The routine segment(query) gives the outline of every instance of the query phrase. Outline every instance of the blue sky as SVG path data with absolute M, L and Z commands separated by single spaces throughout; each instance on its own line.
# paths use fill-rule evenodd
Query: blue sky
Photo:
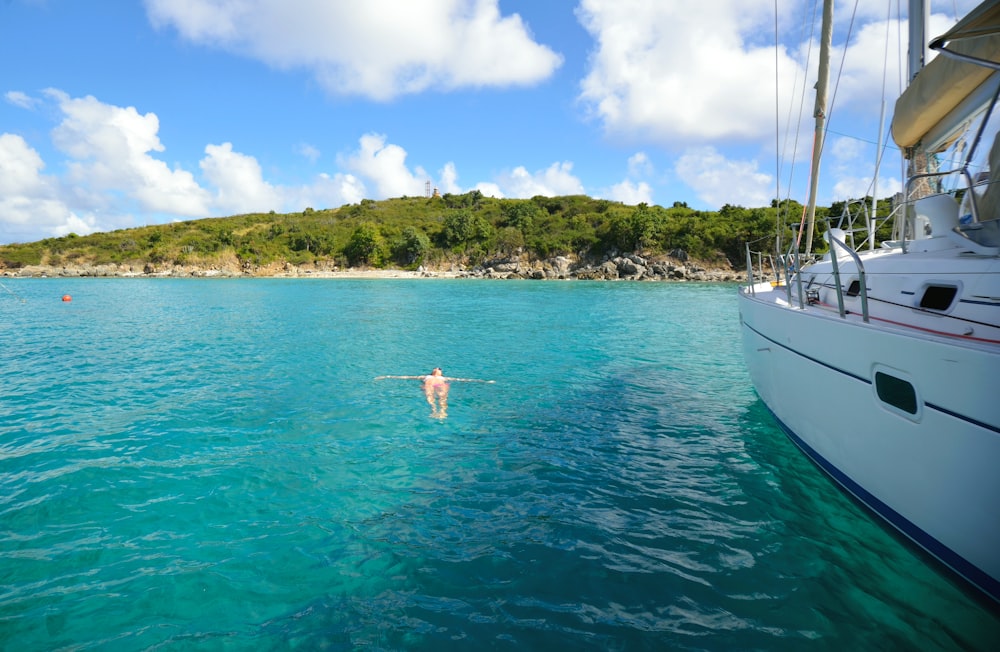
M 442 192 L 480 191 L 497 197 L 574 194 L 670 206 L 678 200 L 698 209 L 715 210 L 726 204 L 763 207 L 778 193 L 805 201 L 806 173 L 799 163 L 809 157 L 816 50 L 803 19 L 813 13 L 813 2 L 778 0 L 780 47 L 774 50 L 775 0 L 419 0 L 0 0 L 0 244 L 238 213 L 330 208 L 369 199 L 423 195 L 427 181 Z M 886 34 L 894 41 L 903 8 L 862 0 L 854 7 L 840 3 L 835 39 L 835 97 L 825 155 L 819 203 L 871 194 L 881 97 L 886 96 L 888 114 L 901 86 L 898 45 L 885 54 Z M 938 35 L 975 2 L 950 0 L 935 5 L 930 32 Z M 899 164 L 890 162 L 879 174 L 879 196 L 899 190 Z M 796 139 L 785 123 L 801 114 L 807 129 Z M 776 84 L 781 127 L 776 138 Z

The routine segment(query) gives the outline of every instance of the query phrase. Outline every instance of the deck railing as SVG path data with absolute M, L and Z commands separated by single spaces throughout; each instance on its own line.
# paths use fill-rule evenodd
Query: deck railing
M 853 260 L 857 268 L 863 322 L 869 322 L 869 313 L 865 270 L 861 259 L 852 248 L 832 234 L 828 224 L 827 237 L 830 244 L 830 255 L 837 297 L 838 310 L 841 317 L 846 319 L 847 311 L 844 304 L 843 289 L 837 252 L 838 248 L 847 253 Z M 793 296 L 793 285 L 796 290 L 798 306 L 804 310 L 811 301 L 804 287 L 801 273 L 802 257 L 798 251 L 793 238 L 786 253 L 779 257 L 780 268 L 784 274 L 784 284 L 789 305 L 794 305 Z M 760 278 L 764 277 L 762 254 L 758 252 L 752 252 L 746 243 L 747 279 L 747 291 L 752 297 L 755 293 L 756 276 L 753 263 L 754 253 L 760 260 Z M 779 267 L 771 260 L 776 276 Z M 775 280 L 781 281 L 780 277 Z
M 868 302 L 865 271 L 862 261 L 855 251 L 844 242 L 836 238 L 828 228 L 826 236 L 830 245 L 830 255 L 837 297 L 838 309 L 841 318 L 846 318 L 846 312 L 844 304 L 843 291 L 840 275 L 838 257 L 836 247 L 840 248 L 851 256 L 857 266 L 859 289 L 862 308 L 862 318 L 865 323 L 869 322 Z M 799 283 L 801 293 L 801 277 Z

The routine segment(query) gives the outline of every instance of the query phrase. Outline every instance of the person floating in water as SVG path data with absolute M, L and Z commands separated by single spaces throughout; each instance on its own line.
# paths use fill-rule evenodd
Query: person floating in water
M 425 396 L 432 410 L 432 416 L 437 416 L 444 419 L 447 415 L 449 384 L 450 379 L 444 376 L 442 371 L 439 367 L 435 367 L 430 374 L 424 377 L 422 385 Z
M 422 381 L 422 388 L 428 403 L 431 407 L 431 416 L 438 418 L 447 418 L 448 400 L 450 382 L 473 382 L 492 383 L 496 381 L 464 378 L 445 377 L 440 367 L 435 367 L 430 374 L 419 376 L 378 376 L 374 380 L 389 379 L 412 379 Z

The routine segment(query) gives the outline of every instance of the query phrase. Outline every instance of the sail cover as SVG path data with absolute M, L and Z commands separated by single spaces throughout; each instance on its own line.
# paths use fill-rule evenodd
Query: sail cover
M 996 71 L 988 67 L 957 59 L 942 53 L 922 69 L 897 101 L 892 126 L 892 134 L 897 145 L 904 148 L 918 145 L 929 130 L 938 124 Z M 1000 62 L 1000 0 L 990 0 L 980 5 L 945 34 L 932 42 L 932 47 L 990 62 Z
M 960 21 L 949 31 L 931 42 L 930 47 L 936 49 L 943 47 L 946 42 L 996 34 L 1000 26 L 1000 0 L 990 0 L 981 4 Z

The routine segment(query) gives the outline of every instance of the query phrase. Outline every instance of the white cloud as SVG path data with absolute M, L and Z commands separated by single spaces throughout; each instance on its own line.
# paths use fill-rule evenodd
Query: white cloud
M 309 144 L 301 143 L 296 148 L 296 152 L 314 164 L 316 163 L 320 156 L 320 151 L 315 147 Z
M 503 198 L 505 197 L 504 193 L 496 183 L 490 182 L 481 182 L 476 184 L 475 189 L 482 193 L 485 197 Z
M 361 137 L 359 150 L 342 161 L 342 165 L 349 170 L 373 181 L 376 188 L 376 194 L 372 199 L 381 199 L 405 196 L 422 196 L 426 182 L 429 178 L 421 167 L 412 172 L 406 167 L 405 160 L 408 154 L 401 146 L 386 143 L 386 136 L 379 134 L 367 134 Z
M 712 146 L 690 148 L 677 160 L 675 168 L 677 176 L 697 193 L 700 199 L 710 206 L 721 206 L 729 204 L 756 207 L 769 205 L 774 192 L 771 186 L 773 179 L 770 175 L 758 172 L 756 161 L 741 161 L 729 160 Z
M 833 200 L 857 199 L 872 195 L 872 176 L 863 177 L 845 176 L 838 176 L 836 183 L 832 186 Z M 902 191 L 902 183 L 898 177 L 888 176 L 880 176 L 878 183 L 878 192 L 876 196 L 880 198 L 891 197 L 896 193 Z
M 37 99 L 33 98 L 22 92 L 18 91 L 10 91 L 4 94 L 5 100 L 12 105 L 26 109 L 32 109 L 37 105 L 38 101 Z
M 858 160 L 868 148 L 866 144 L 854 138 L 840 137 L 835 138 L 828 138 L 825 148 L 826 153 L 832 158 L 839 161 L 844 161 L 852 163 Z
M 640 151 L 628 158 L 628 165 L 629 175 L 633 177 L 643 177 L 652 174 L 653 170 L 652 164 L 648 157 L 645 153 Z
M 27 241 L 74 232 L 80 234 L 135 225 L 134 215 L 140 215 L 143 223 L 156 223 L 164 220 L 274 210 L 301 210 L 306 207 L 335 207 L 360 201 L 367 193 L 361 177 L 345 172 L 319 175 L 304 185 L 288 187 L 274 185 L 265 180 L 257 158 L 234 150 L 231 143 L 208 144 L 199 165 L 204 186 L 187 169 L 171 169 L 151 154 L 166 150 L 158 138 L 159 121 L 156 115 L 106 104 L 93 97 L 72 98 L 60 90 L 49 89 L 44 95 L 55 102 L 64 116 L 51 133 L 53 143 L 65 156 L 62 176 L 44 176 L 44 159 L 18 134 L 0 134 L 0 242 Z M 413 183 L 424 172 L 409 173 L 402 164 L 406 153 L 398 146 L 380 144 L 377 137 L 365 137 L 356 158 L 383 190 L 393 190 L 400 181 Z
M 441 193 L 461 194 L 463 191 L 457 182 L 458 175 L 454 162 L 450 162 L 445 165 L 440 174 L 440 180 L 438 188 Z
M 524 166 L 518 166 L 512 171 L 503 173 L 497 181 L 498 187 L 503 191 L 505 196 L 516 198 L 529 198 L 540 195 L 545 196 L 552 196 L 584 194 L 584 189 L 580 180 L 571 173 L 573 165 L 571 162 L 554 163 L 547 169 L 530 174 Z
M 83 218 L 71 212 L 65 222 L 55 227 L 53 231 L 57 237 L 61 237 L 73 233 L 77 235 L 85 235 L 100 230 L 93 216 Z
M 374 185 L 375 191 L 366 197 L 376 199 L 406 196 L 422 196 L 431 177 L 419 166 L 412 170 L 406 165 L 407 153 L 403 147 L 387 142 L 387 136 L 380 134 L 366 134 L 360 138 L 358 149 L 340 160 L 342 167 Z M 471 187 L 487 196 L 498 197 L 528 198 L 539 195 L 550 196 L 584 194 L 583 184 L 572 172 L 573 164 L 569 162 L 555 162 L 545 169 L 531 173 L 523 165 L 501 173 L 496 179 L 478 182 Z M 440 172 L 437 187 L 441 193 L 459 194 L 470 191 L 458 183 L 458 172 L 454 162 L 447 162 Z
M 781 29 L 782 46 L 775 55 L 773 2 L 769 0 L 703 0 L 695 12 L 682 0 L 580 0 L 576 16 L 594 38 L 594 47 L 579 98 L 609 137 L 621 141 L 652 142 L 684 153 L 675 163 L 675 172 L 707 204 L 767 205 L 774 193 L 768 174 L 761 173 L 753 158 L 741 159 L 732 146 L 756 146 L 762 153 L 774 147 L 776 88 L 783 118 L 798 115 L 799 99 L 792 101 L 790 95 L 804 92 L 806 121 L 811 120 L 817 54 L 815 44 L 808 58 L 809 75 L 804 72 L 811 33 L 795 29 Z M 872 2 L 862 1 L 847 45 L 850 15 L 839 14 L 835 35 L 829 128 L 869 141 L 877 134 L 878 101 L 884 94 L 889 105 L 899 92 L 898 21 Z M 838 141 L 827 143 L 823 186 L 836 192 L 858 187 L 858 168 L 837 163 L 848 157 L 863 170 L 871 170 L 875 161 L 859 158 L 861 146 Z M 629 180 L 611 189 L 624 195 L 636 188 L 644 158 L 638 155 L 630 164 Z M 951 23 L 944 14 L 933 14 L 928 31 L 940 35 Z M 787 7 L 789 12 L 809 12 L 811 7 L 798 3 Z M 952 14 L 952 6 L 939 2 L 941 12 Z M 808 156 L 808 145 L 799 148 L 799 156 Z
M 366 0 L 362 2 L 333 2 L 315 0 L 145 0 L 150 23 L 159 28 L 171 27 L 189 41 L 239 53 L 278 68 L 308 68 L 325 88 L 336 94 L 357 94 L 380 100 L 431 89 L 451 89 L 467 87 L 530 85 L 548 78 L 563 60 L 549 48 L 534 41 L 519 15 L 501 16 L 497 0 L 424 0 L 420 2 L 400 2 L 396 0 Z
M 122 193 L 138 203 L 141 210 L 187 216 L 199 216 L 207 213 L 209 196 L 198 184 L 191 173 L 180 169 L 171 170 L 165 163 L 151 156 L 150 152 L 159 152 L 165 149 L 158 139 L 159 121 L 154 113 L 139 114 L 134 107 L 123 108 L 102 103 L 93 97 L 71 98 L 61 91 L 50 89 L 45 93 L 57 101 L 64 115 L 63 121 L 51 132 L 54 145 L 73 159 L 69 166 L 69 181 L 100 193 L 111 190 Z
M 0 135 L 0 195 L 8 195 L 18 193 L 22 193 L 34 195 L 47 191 L 48 182 L 41 177 L 41 171 L 44 167 L 44 163 L 38 153 L 27 144 L 21 136 L 6 133 Z
M 262 172 L 259 164 L 254 157 L 232 151 L 232 144 L 227 142 L 220 145 L 208 145 L 205 149 L 206 156 L 200 161 L 199 165 L 206 180 L 217 188 L 212 203 L 213 207 L 222 214 L 276 211 L 282 209 L 282 200 L 278 190 L 263 180 Z
M 315 178 L 312 183 L 301 187 L 283 189 L 282 194 L 286 210 L 301 210 L 307 207 L 318 208 L 334 208 L 347 204 L 358 203 L 367 196 L 364 183 L 354 175 L 341 173 L 332 174 L 322 173 Z
M 5 133 L 0 135 L 0 242 L 31 241 L 44 237 L 64 235 L 70 231 L 82 235 L 97 229 L 92 217 L 86 219 L 76 216 L 58 196 L 58 184 L 55 180 L 42 174 L 45 165 L 37 152 L 31 148 L 21 136 Z
M 596 41 L 589 72 L 582 82 L 581 98 L 609 133 L 672 144 L 697 143 L 720 140 L 751 139 L 774 132 L 775 53 L 772 45 L 760 37 L 761 32 L 773 33 L 773 2 L 769 0 L 702 0 L 693 12 L 689 2 L 678 0 L 582 0 L 576 14 Z M 782 51 L 778 60 L 781 77 L 789 89 L 799 67 Z
M 625 180 L 612 186 L 608 194 L 608 198 L 629 205 L 636 205 L 641 203 L 652 204 L 652 190 L 649 184 L 643 181 L 637 183 L 629 180 Z

